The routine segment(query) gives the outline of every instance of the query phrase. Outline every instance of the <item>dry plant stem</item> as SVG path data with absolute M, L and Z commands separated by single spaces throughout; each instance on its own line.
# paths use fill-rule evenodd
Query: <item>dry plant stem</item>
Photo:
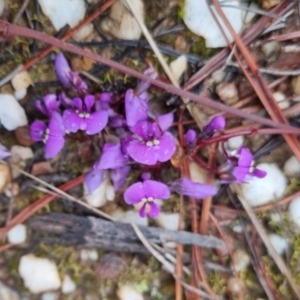
M 247 63 L 252 74 L 249 73 L 246 68 L 244 68 L 239 55 L 235 53 L 236 58 L 245 75 L 250 82 L 264 106 L 267 111 L 273 120 L 286 124 L 288 124 L 287 120 L 279 107 L 266 83 L 262 78 L 259 73 L 258 68 L 255 62 L 249 52 L 240 38 L 235 32 L 233 28 L 222 10 L 218 1 L 212 0 L 218 14 L 221 18 L 232 36 L 237 46 L 244 58 Z M 284 134 L 284 138 L 299 161 L 300 161 L 300 145 L 297 139 L 293 136 Z
M 11 220 L 9 226 L 4 227 L 0 229 L 0 236 L 7 233 L 10 229 L 18 224 L 22 223 L 25 221 L 36 212 L 52 201 L 56 199 L 56 195 L 46 195 L 41 198 L 28 206 L 24 209 L 16 216 Z M 63 191 L 66 191 L 75 187 L 82 183 L 84 179 L 84 175 L 82 175 L 60 186 L 59 189 Z
M 0 87 L 7 83 L 8 82 L 23 69 L 23 65 L 21 65 L 23 64 L 19 65 L 13 70 L 3 78 L 0 81 Z
M 0 253 L 4 252 L 9 249 L 13 247 L 14 246 L 16 245 L 14 244 L 6 244 L 2 246 L 0 246 Z
M 284 41 L 292 39 L 295 39 L 300 37 L 300 31 L 294 31 L 296 32 L 292 32 L 284 34 L 273 36 L 266 40 L 265 41 L 265 42 L 277 40 L 275 41 Z
M 240 201 L 245 210 L 253 225 L 257 231 L 260 237 L 265 245 L 267 249 L 269 254 L 273 259 L 278 268 L 281 272 L 286 278 L 290 285 L 293 291 L 297 297 L 297 299 L 300 299 L 300 292 L 299 287 L 294 280 L 293 276 L 290 271 L 287 267 L 281 256 L 277 253 L 275 249 L 271 243 L 265 230 L 259 220 L 250 206 L 247 201 L 242 198 L 239 198 Z
M 30 1 L 31 0 L 25 0 L 22 5 L 17 14 L 13 20 L 13 22 L 11 23 L 15 24 L 17 23 L 25 10 Z
M 85 26 L 90 23 L 102 13 L 108 9 L 115 1 L 116 0 L 107 0 L 103 5 L 98 8 L 89 16 L 78 25 L 74 28 L 69 30 L 61 39 L 62 42 L 64 42 L 71 38 L 73 35 Z M 55 45 L 53 45 L 41 51 L 33 57 L 24 65 L 23 70 L 27 70 L 28 69 L 43 58 L 49 54 L 49 53 L 55 49 Z
M 209 76 L 213 72 L 222 66 L 223 62 L 230 51 L 227 47 L 220 52 L 208 61 L 208 63 L 189 79 L 189 80 L 186 84 L 185 89 L 189 90 Z M 243 36 L 243 41 L 246 45 L 253 41 L 257 37 L 274 21 L 268 17 L 262 17 L 254 24 L 249 28 Z M 282 16 L 295 5 L 288 0 L 284 0 L 286 1 L 282 1 L 273 9 L 269 12 Z
M 4 32 L 8 32 L 8 34 L 37 39 L 38 40 L 52 45 L 66 51 L 89 58 L 97 62 L 102 63 L 119 71 L 126 74 L 150 83 L 164 90 L 169 93 L 175 94 L 181 97 L 192 100 L 203 105 L 241 117 L 264 125 L 276 128 L 295 128 L 289 125 L 283 124 L 264 118 L 254 115 L 248 114 L 242 111 L 214 101 L 208 98 L 194 94 L 158 80 L 155 80 L 135 70 L 91 52 L 79 48 L 73 45 L 64 42 L 40 32 L 35 31 L 30 29 L 8 23 L 0 20 L 0 31 Z M 296 128 L 296 132 L 300 134 L 300 129 Z

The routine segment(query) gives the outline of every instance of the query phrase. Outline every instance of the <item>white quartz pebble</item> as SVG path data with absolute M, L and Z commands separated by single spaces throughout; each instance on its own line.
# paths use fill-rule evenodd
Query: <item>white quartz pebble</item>
M 3 126 L 8 130 L 10 131 L 14 130 L 18 127 L 24 126 L 28 124 L 28 122 L 27 117 L 23 108 L 18 102 L 16 98 L 12 95 L 8 94 L 0 94 L 0 121 Z
M 84 41 L 88 37 L 92 34 L 94 29 L 94 26 L 91 22 L 80 29 L 77 33 L 73 35 L 73 39 L 78 42 Z
M 226 147 L 227 145 L 230 149 L 231 150 L 235 150 L 241 147 L 244 143 L 244 141 L 245 141 L 243 136 L 235 136 L 237 137 L 233 137 L 229 139 L 228 140 L 226 143 Z
M 176 79 L 177 80 L 181 79 L 180 78 L 186 70 L 187 68 L 187 59 L 186 55 L 180 55 L 180 56 L 170 63 L 170 68 L 173 74 Z
M 289 213 L 289 219 L 297 226 L 298 232 L 300 229 L 300 196 L 294 198 L 289 205 L 288 211 Z
M 162 228 L 167 230 L 171 230 L 175 231 L 178 230 L 179 224 L 179 214 L 177 213 L 168 213 L 160 212 L 160 213 L 154 220 L 155 224 Z
M 24 285 L 28 288 L 31 293 L 36 294 L 48 291 L 55 290 L 59 289 L 61 287 L 61 283 L 56 264 L 48 259 L 46 258 L 41 258 L 37 257 L 32 254 L 29 254 L 22 256 L 20 261 L 19 268 L 19 273 L 21 277 L 24 281 Z
M 132 287 L 131 286 L 125 285 L 126 286 L 122 286 L 118 289 L 117 293 L 119 300 L 142 300 L 145 298 L 140 294 Z
M 290 102 L 286 100 L 286 96 L 283 93 L 279 92 L 275 92 L 273 95 L 273 96 L 275 100 L 278 104 L 278 105 L 282 110 L 286 109 L 290 106 Z
M 263 205 L 275 201 L 279 200 L 284 194 L 286 190 L 287 184 L 287 179 L 280 168 L 276 164 L 268 163 L 262 163 L 256 166 L 259 169 L 267 172 L 267 175 L 263 178 L 250 177 L 247 182 L 240 185 L 240 189 L 238 192 L 238 196 L 244 199 L 253 207 Z
M 300 177 L 300 164 L 298 160 L 295 156 L 291 156 L 285 163 L 283 169 L 284 172 L 286 176 L 291 177 Z
M 98 254 L 98 252 L 94 249 L 81 249 L 80 253 L 80 257 L 82 261 L 97 261 L 99 257 Z
M 63 294 L 69 294 L 73 293 L 76 289 L 76 285 L 74 281 L 71 279 L 69 275 L 64 275 L 63 282 L 62 280 L 62 285 L 61 289 Z
M 27 93 L 27 89 L 23 88 L 25 89 L 20 89 L 15 91 L 14 94 L 15 97 L 18 101 L 23 99 L 26 95 Z
M 278 254 L 281 255 L 287 250 L 288 246 L 288 241 L 284 238 L 276 234 L 269 234 L 269 237 L 270 241 Z
M 57 31 L 58 31 L 68 24 L 72 28 L 78 25 L 80 21 L 84 18 L 86 12 L 86 8 L 84 0 L 61 0 L 57 1 L 49 0 L 38 0 L 43 12 L 50 20 Z
M 124 7 L 121 3 L 121 1 L 117 1 L 111 6 L 109 16 L 103 19 L 100 26 L 105 31 L 111 34 L 117 38 L 120 39 L 136 40 L 139 39 L 142 33 L 140 27 L 128 8 Z M 131 0 L 131 3 L 135 9 L 135 14 L 139 15 L 140 19 L 144 20 L 144 4 L 142 0 Z
M 25 242 L 27 234 L 26 233 L 26 226 L 23 224 L 18 224 L 8 231 L 7 238 L 8 238 L 8 242 L 12 244 L 19 244 Z
M 41 297 L 41 300 L 58 300 L 58 296 L 57 293 L 51 292 L 46 292 L 48 293 L 43 293 Z
M 245 269 L 250 263 L 250 257 L 247 252 L 241 249 L 239 249 L 234 252 L 234 257 L 235 265 L 234 263 L 235 269 L 238 273 L 239 272 Z
M 13 87 L 16 91 L 18 90 L 27 89 L 30 85 L 34 84 L 32 82 L 32 80 L 28 72 L 27 71 L 23 71 L 21 72 L 20 72 L 16 75 L 13 78 L 11 82 Z

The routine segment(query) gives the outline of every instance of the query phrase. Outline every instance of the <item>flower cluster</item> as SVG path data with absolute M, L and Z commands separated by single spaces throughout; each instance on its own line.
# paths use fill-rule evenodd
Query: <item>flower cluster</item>
M 88 93 L 88 86 L 77 73 L 72 71 L 65 57 L 60 52 L 55 58 L 55 69 L 58 77 L 65 89 L 70 89 L 76 96 L 72 98 L 67 97 L 68 93 L 52 94 L 45 95 L 42 101 L 36 101 L 36 108 L 48 119 L 47 123 L 37 120 L 32 123 L 30 128 L 31 136 L 34 141 L 41 141 L 45 143 L 45 158 L 52 158 L 60 152 L 64 145 L 66 136 L 80 131 L 87 136 L 98 135 L 102 145 L 101 150 L 101 156 L 86 175 L 85 180 L 89 193 L 93 193 L 102 183 L 108 173 L 115 190 L 119 191 L 124 184 L 131 169 L 138 165 L 144 168 L 168 162 L 176 152 L 177 142 L 174 136 L 169 130 L 173 122 L 173 113 L 158 115 L 151 110 L 148 91 L 150 84 L 146 82 L 139 82 L 135 89 L 129 89 L 125 92 L 123 109 L 113 110 L 112 105 L 112 94 L 108 92 L 94 95 Z M 159 214 L 161 201 L 169 200 L 172 192 L 198 199 L 208 197 L 216 194 L 217 190 L 215 186 L 197 183 L 186 178 L 182 178 L 167 184 L 151 179 L 149 175 L 142 174 L 143 180 L 135 183 L 128 187 L 124 193 L 124 199 L 127 204 L 136 206 L 139 210 L 141 218 L 147 216 L 154 217 Z M 266 175 L 261 171 L 252 167 L 253 157 L 250 151 L 244 146 L 234 154 L 225 154 L 226 160 L 219 170 L 220 177 L 223 183 L 238 182 L 244 182 L 247 176 L 255 176 L 262 177 Z M 194 130 L 188 130 L 185 137 L 185 141 L 187 152 L 196 146 L 199 139 L 208 140 L 225 127 L 225 119 L 221 116 L 216 116 L 204 127 L 200 136 Z M 151 78 L 156 78 L 156 72 L 151 67 L 144 72 Z M 109 134 L 110 138 L 108 142 L 105 137 Z M 99 135 L 102 130 L 104 134 Z

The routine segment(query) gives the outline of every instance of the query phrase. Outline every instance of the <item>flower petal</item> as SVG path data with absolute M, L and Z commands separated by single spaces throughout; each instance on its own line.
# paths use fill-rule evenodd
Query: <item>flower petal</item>
M 84 99 L 84 102 L 86 106 L 87 110 L 87 112 L 90 112 L 95 102 L 95 96 L 91 95 L 86 95 Z
M 153 199 L 166 200 L 170 198 L 170 191 L 168 186 L 160 182 L 152 180 L 145 180 L 143 183 L 145 194 L 146 198 L 151 197 L 155 198 Z
M 71 83 L 69 77 L 69 72 L 71 72 L 71 69 L 66 59 L 62 53 L 58 53 L 56 56 L 55 63 L 55 69 L 57 76 L 64 87 L 67 88 L 71 86 Z
M 92 168 L 86 175 L 85 177 L 85 181 L 89 194 L 91 194 L 100 186 L 104 179 L 104 170 L 96 169 L 97 168 Z
M 160 208 L 154 201 L 152 202 L 148 202 L 150 203 L 146 204 L 150 206 L 150 211 L 149 209 L 148 215 L 149 217 L 154 218 L 160 213 Z
M 86 134 L 91 135 L 98 133 L 107 125 L 108 121 L 108 115 L 106 111 L 97 111 L 93 113 L 92 113 L 89 118 L 86 118 L 85 121 L 87 125 L 86 130 Z
M 200 199 L 214 195 L 217 193 L 217 189 L 215 186 L 211 185 L 197 183 L 190 180 L 186 178 L 182 178 L 180 181 L 172 183 L 171 185 L 171 189 L 179 194 L 192 197 L 198 199 Z
M 105 144 L 103 148 L 102 154 L 98 164 L 97 163 L 97 168 L 102 169 L 113 169 L 125 166 L 128 160 L 124 155 L 122 152 L 120 144 L 106 143 Z
M 222 115 L 218 115 L 218 116 L 213 117 L 206 126 L 203 127 L 203 132 L 215 132 L 221 130 L 225 127 L 226 123 L 226 121 L 224 117 Z
M 52 112 L 57 111 L 60 105 L 60 101 L 57 101 L 57 96 L 54 94 L 46 94 L 43 98 L 48 115 L 51 115 Z
M 170 128 L 173 122 L 174 117 L 172 112 L 167 114 L 157 116 L 157 118 L 158 124 L 162 132 L 163 132 Z
M 51 134 L 50 134 L 45 144 L 45 158 L 52 158 L 56 156 L 60 151 L 63 148 L 65 139 L 64 138 L 63 136 L 51 136 Z
M 78 131 L 80 127 L 82 120 L 74 110 L 70 109 L 66 109 L 63 114 L 63 123 L 65 127 L 65 129 L 69 131 L 74 133 Z
M 131 168 L 128 166 L 124 166 L 126 167 L 117 168 L 110 171 L 110 177 L 113 183 L 113 184 L 115 191 L 118 191 L 124 184 L 126 180 L 128 174 Z
M 62 117 L 61 116 L 58 112 L 53 112 L 51 115 L 51 119 L 50 119 L 48 127 L 50 132 L 50 135 L 55 136 L 64 136 L 65 134 L 65 128 Z
M 157 156 L 156 152 L 155 147 L 150 147 L 143 143 L 137 140 L 132 140 L 128 145 L 127 149 L 127 153 L 131 158 L 137 162 L 147 165 L 155 165 L 157 162 Z
M 156 157 L 159 162 L 165 162 L 169 160 L 175 152 L 176 150 L 176 143 L 175 139 L 171 133 L 169 132 L 165 132 L 158 138 L 157 139 L 159 142 L 159 144 L 152 147 L 155 149 Z
M 44 139 L 44 135 L 45 131 L 47 128 L 46 124 L 44 122 L 40 121 L 36 120 L 38 121 L 34 121 L 30 126 L 30 135 L 32 140 L 37 141 L 42 141 Z
M 185 141 L 187 146 L 192 145 L 196 142 L 197 135 L 195 130 L 190 129 L 186 132 L 185 137 Z
M 11 154 L 0 142 L 0 159 L 4 159 L 10 156 Z
M 148 103 L 148 97 L 146 92 L 143 93 L 138 96 L 135 95 L 132 89 L 128 89 L 125 95 L 125 108 L 127 125 L 130 127 L 134 126 L 138 122 L 143 120 L 147 120 L 149 108 Z
M 145 199 L 145 194 L 143 184 L 142 182 L 137 182 L 127 188 L 127 189 L 124 193 L 124 199 L 127 204 L 136 204 L 140 202 L 144 197 Z
M 255 168 L 251 174 L 251 175 L 256 177 L 259 178 L 264 178 L 267 174 L 267 172 L 259 169 L 257 168 Z
M 79 111 L 80 112 L 84 111 L 83 110 L 83 106 L 82 99 L 78 97 L 75 97 L 72 101 L 74 105 Z

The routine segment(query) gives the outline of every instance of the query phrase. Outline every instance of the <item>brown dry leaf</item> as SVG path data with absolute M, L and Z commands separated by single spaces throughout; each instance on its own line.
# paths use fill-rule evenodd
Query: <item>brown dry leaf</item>
M 88 58 L 87 57 L 83 57 L 83 61 L 82 68 L 84 71 L 88 71 L 92 69 L 94 67 L 95 63 L 95 61 Z M 84 50 L 91 52 L 93 52 L 90 49 L 84 48 Z
M 184 155 L 184 151 L 182 147 L 178 144 L 177 144 L 175 153 L 173 155 L 170 160 L 172 165 L 173 165 L 173 166 L 178 168 L 182 166 Z
M 2 193 L 8 185 L 10 183 L 11 179 L 11 173 L 8 165 L 0 164 L 0 193 Z
M 295 69 L 299 67 L 300 67 L 300 53 L 282 53 L 277 59 L 277 60 L 272 63 L 268 66 L 269 69 L 284 70 L 288 70 Z
M 42 161 L 44 162 L 40 162 L 33 164 L 32 170 L 31 174 L 36 176 L 45 174 L 52 173 L 54 171 L 50 162 L 46 161 Z

